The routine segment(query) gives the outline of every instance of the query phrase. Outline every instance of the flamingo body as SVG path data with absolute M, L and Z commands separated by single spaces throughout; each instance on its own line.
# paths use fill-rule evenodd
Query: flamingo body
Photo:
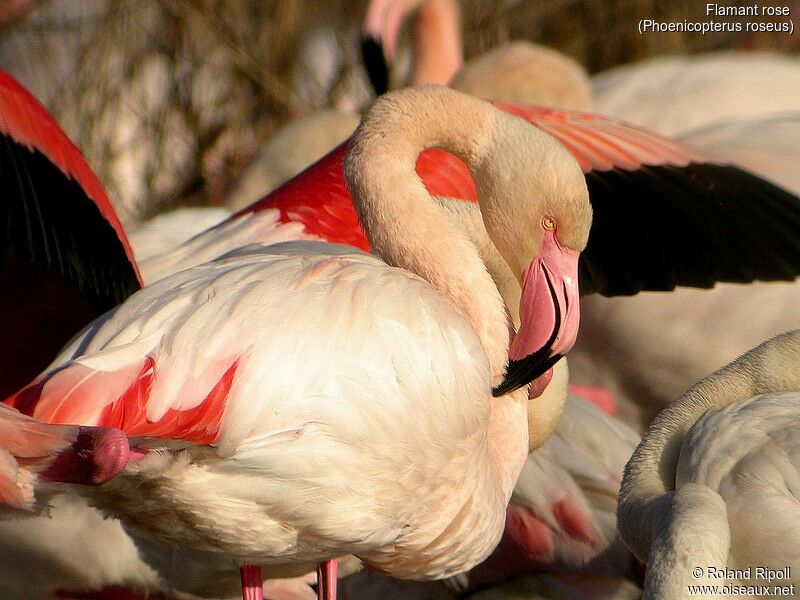
M 527 250 L 507 255 L 536 272 L 544 268 L 557 291 L 531 302 L 527 275 L 521 283 L 529 314 L 523 317 L 514 362 L 509 363 L 508 321 L 499 293 L 476 248 L 457 237 L 449 249 L 477 270 L 468 287 L 444 279 L 447 268 L 430 259 L 415 265 L 412 248 L 392 249 L 393 240 L 377 236 L 387 255 L 426 274 L 427 280 L 346 248 L 299 241 L 284 247 L 248 248 L 155 282 L 85 330 L 42 377 L 11 400 L 48 420 L 115 421 L 131 433 L 148 435 L 135 443 L 143 457 L 125 471 L 126 482 L 108 485 L 94 500 L 146 536 L 199 551 L 231 556 L 242 564 L 291 565 L 295 572 L 342 554 L 354 554 L 370 565 L 402 577 L 439 578 L 465 570 L 487 555 L 502 532 L 504 510 L 527 447 L 526 405 L 516 390 L 536 379 L 550 380 L 553 353 L 567 351 L 574 338 L 577 254 L 588 236 L 588 200 L 577 163 L 566 161 L 563 181 L 552 187 L 543 207 L 561 224 L 557 237 L 537 215 L 528 216 L 538 229 L 519 231 Z M 376 130 L 420 124 L 403 113 L 391 114 L 395 102 L 409 102 L 417 111 L 442 97 L 474 114 L 485 130 L 477 141 L 463 123 L 448 143 L 470 159 L 488 181 L 498 180 L 492 163 L 472 146 L 505 155 L 505 167 L 535 180 L 541 166 L 513 153 L 506 139 L 540 143 L 543 156 L 568 157 L 563 149 L 539 132 L 481 102 L 443 89 L 410 91 L 375 104 L 367 121 Z M 381 232 L 381 220 L 397 208 L 371 187 L 381 178 L 367 175 L 383 136 L 364 125 L 360 144 L 348 154 L 351 184 L 358 188 L 368 229 Z M 432 223 L 445 218 L 413 176 L 418 147 L 400 158 L 412 177 L 409 202 L 425 209 Z M 535 316 L 550 305 L 558 316 L 540 348 Z M 490 210 L 504 215 L 510 205 L 501 205 L 489 194 Z M 431 133 L 424 127 L 415 142 L 424 148 Z M 387 448 L 384 441 L 399 433 L 400 449 Z M 346 304 L 352 311 L 346 318 L 339 309 Z M 442 505 L 433 515 L 429 503 Z
M 727 578 L 732 584 L 753 585 L 746 575 L 724 573 L 721 578 L 710 571 L 710 567 L 736 569 L 760 566 L 776 571 L 776 584 L 796 584 L 800 555 L 797 550 L 795 516 L 799 507 L 798 436 L 795 417 L 800 385 L 796 367 L 800 352 L 800 332 L 792 331 L 770 339 L 698 383 L 661 413 L 651 425 L 626 466 L 618 510 L 620 532 L 627 544 L 648 564 L 644 595 L 652 599 L 686 597 L 686 585 L 691 583 L 724 585 Z M 700 577 L 690 569 L 697 564 L 707 565 Z
M 794 517 L 800 510 L 800 436 L 795 425 L 794 417 L 800 396 L 800 392 L 794 391 L 761 395 L 702 415 L 687 432 L 676 471 L 676 490 L 691 484 L 706 486 L 720 495 L 725 504 L 730 531 L 731 548 L 727 563 L 733 568 L 743 569 L 750 565 L 759 565 L 777 571 L 789 566 L 795 573 L 775 581 L 777 585 L 800 584 L 800 553 L 796 542 L 800 535 L 800 527 Z
M 597 112 L 626 120 L 666 135 L 673 136 L 699 128 L 718 124 L 726 121 L 762 118 L 800 109 L 800 64 L 795 57 L 763 52 L 718 52 L 695 56 L 660 57 L 606 71 L 593 78 L 594 105 Z
M 418 583 L 399 581 L 368 571 L 361 571 L 341 581 L 340 591 L 347 600 L 387 597 L 399 600 L 451 599 L 461 597 L 499 598 L 512 589 L 541 588 L 545 598 L 636 598 L 642 593 L 632 581 L 632 557 L 616 531 L 616 499 L 624 466 L 638 440 L 638 436 L 620 422 L 606 415 L 579 396 L 569 393 L 561 420 L 552 436 L 528 457 L 515 487 L 506 516 L 506 528 L 500 543 L 489 558 L 469 572 L 446 581 Z
M 504 524 L 471 511 L 460 514 L 476 495 L 485 494 L 486 464 L 480 457 L 485 435 L 479 425 L 489 406 L 470 417 L 451 398 L 467 397 L 490 384 L 478 374 L 487 370 L 477 339 L 463 318 L 422 281 L 366 255 L 334 257 L 320 253 L 281 255 L 255 249 L 184 272 L 148 286 L 84 334 L 57 359 L 50 374 L 16 398 L 32 414 L 52 422 L 117 423 L 131 434 L 153 435 L 199 443 L 215 442 L 215 450 L 181 444 L 181 452 L 155 453 L 127 470 L 121 482 L 112 487 L 114 514 L 152 514 L 152 518 L 136 518 L 135 529 L 212 551 L 223 550 L 259 563 L 316 563 L 341 545 L 383 570 L 434 577 L 451 573 L 451 561 L 477 561 L 488 552 Z M 450 509 L 440 508 L 430 531 L 407 527 L 416 517 L 402 489 L 436 503 L 443 491 L 429 489 L 434 481 L 465 467 L 473 474 L 446 488 Z M 315 352 L 286 373 L 286 349 L 272 314 L 293 315 L 306 315 L 291 326 L 292 336 L 314 341 Z M 410 407 L 402 392 L 409 388 L 424 391 L 457 427 L 422 429 L 416 416 L 431 406 Z M 424 457 L 425 470 L 409 470 L 407 460 L 389 450 L 373 458 L 364 451 L 406 430 L 404 454 Z M 458 536 L 458 548 L 429 543 L 453 520 L 474 532 Z M 387 548 L 394 545 L 422 548 L 409 562 L 398 561 Z M 342 405 L 341 395 L 358 376 L 362 400 Z M 325 469 L 328 455 L 352 465 L 353 476 Z M 432 361 L 429 357 L 442 345 L 458 349 L 451 362 Z M 162 490 L 155 499 L 142 493 L 141 483 L 158 477 Z M 381 298 L 415 298 L 400 315 Z M 402 353 L 387 353 L 383 334 L 401 342 Z M 219 499 L 209 505 L 197 491 L 214 488 Z M 168 381 L 146 377 L 162 370 L 172 373 Z M 331 308 L 345 303 L 351 307 L 347 318 Z M 321 501 L 298 505 L 296 499 L 310 494 Z M 162 337 L 157 332 L 168 321 L 173 335 Z M 306 529 L 288 527 L 288 522 L 316 524 Z M 177 478 L 169 472 L 190 460 Z M 344 347 L 358 352 L 342 362 Z M 504 497 L 487 498 L 501 508 Z M 447 325 L 435 325 L 442 311 Z M 170 299 L 172 289 L 182 289 L 181 295 Z M 328 485 L 340 491 L 320 493 Z M 386 474 L 386 461 L 396 466 Z M 202 510 L 184 509 L 186 502 Z M 373 409 L 380 402 L 379 420 Z

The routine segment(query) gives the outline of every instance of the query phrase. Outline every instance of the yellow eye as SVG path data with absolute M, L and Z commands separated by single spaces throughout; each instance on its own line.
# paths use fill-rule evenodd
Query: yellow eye
M 543 226 L 546 230 L 551 231 L 555 229 L 556 225 L 555 220 L 550 217 L 544 217 L 542 223 Z

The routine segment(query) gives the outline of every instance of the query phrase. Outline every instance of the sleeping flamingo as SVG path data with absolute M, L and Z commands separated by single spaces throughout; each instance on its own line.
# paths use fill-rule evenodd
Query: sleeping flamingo
M 49 371 L 13 398 L 14 405 L 49 421 L 118 422 L 127 434 L 154 437 L 141 448 L 151 453 L 104 486 L 94 500 L 148 537 L 234 558 L 241 563 L 244 595 L 260 597 L 260 565 L 292 565 L 295 573 L 321 562 L 321 596 L 331 597 L 329 560 L 352 553 L 373 567 L 401 577 L 440 578 L 466 570 L 487 556 L 501 535 L 507 501 L 528 450 L 524 386 L 534 381 L 532 395 L 546 387 L 554 364 L 573 344 L 577 320 L 577 257 L 587 238 L 591 211 L 579 165 L 552 138 L 487 104 L 445 89 L 421 89 L 390 95 L 373 105 L 350 146 L 346 171 L 363 223 L 378 254 L 401 270 L 347 249 L 304 243 L 243 250 L 151 284 L 95 323 L 65 349 Z M 418 152 L 434 142 L 460 154 L 475 169 L 487 231 L 522 287 L 520 328 L 511 342 L 505 307 L 474 246 L 454 231 L 413 173 Z M 387 136 L 406 143 L 390 149 L 381 142 Z M 453 110 L 447 123 L 430 108 Z M 352 313 L 343 319 L 338 311 L 346 303 Z M 535 155 L 519 152 L 519 147 L 539 148 Z M 275 314 L 298 315 L 290 320 L 275 319 Z
M 283 187 L 272 196 L 223 225 L 201 236 L 182 249 L 185 260 L 197 260 L 199 255 L 192 250 L 201 245 L 206 253 L 201 260 L 206 260 L 248 241 L 256 241 L 276 231 L 287 240 L 296 235 L 322 237 L 366 246 L 366 241 L 359 227 L 341 176 L 341 163 L 342 149 L 328 157 L 295 181 Z M 572 150 L 578 153 L 584 163 L 591 166 L 592 162 L 585 157 L 593 155 L 588 150 L 594 150 L 593 158 L 596 164 L 620 164 L 621 148 L 627 147 L 620 140 L 637 138 L 639 145 L 649 146 L 659 148 L 663 155 L 666 147 L 669 156 L 678 156 L 680 147 L 656 140 L 648 143 L 651 138 L 635 130 L 614 122 L 537 109 L 532 109 L 528 114 L 546 126 L 549 117 L 559 126 L 553 128 L 556 133 L 564 136 Z M 438 192 L 455 196 L 475 196 L 473 182 L 463 165 L 450 155 L 435 151 L 427 151 L 421 155 L 417 165 L 429 188 Z M 617 139 L 616 145 L 609 146 L 604 156 L 586 142 L 600 135 L 605 139 Z M 226 234 L 232 231 L 237 234 L 235 245 L 227 245 L 231 238 Z M 576 127 L 579 134 L 567 136 L 570 126 Z M 607 221 L 613 224 L 619 220 L 610 215 Z M 595 181 L 602 181 L 603 173 L 599 172 Z M 613 202 L 609 201 L 604 208 L 614 207 Z M 617 235 L 625 236 L 624 230 Z
M 655 599 L 688 598 L 690 585 L 788 586 L 800 584 L 800 559 L 797 524 L 799 475 L 797 409 L 800 398 L 800 331 L 792 331 L 769 340 L 703 380 L 665 409 L 652 423 L 627 465 L 620 495 L 618 514 L 620 531 L 628 546 L 648 564 L 644 598 Z M 772 569 L 776 575 L 771 582 L 758 577 L 756 567 Z M 716 577 L 711 568 L 722 570 L 727 567 L 732 571 Z M 749 577 L 732 570 L 751 568 Z M 703 567 L 698 575 L 692 568 Z

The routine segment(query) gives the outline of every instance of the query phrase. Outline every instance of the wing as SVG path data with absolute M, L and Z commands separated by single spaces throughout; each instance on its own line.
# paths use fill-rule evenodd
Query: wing
M 78 151 L 42 106 L 10 76 L 0 70 L 0 192 L 5 201 L 0 206 L 0 223 L 5 233 L 0 239 L 0 282 L 4 299 L 0 303 L 0 317 L 5 327 L 5 336 L 0 348 L 0 398 L 29 381 L 49 363 L 58 351 L 81 327 L 125 298 L 140 286 L 139 275 L 124 232 L 102 187 Z
M 793 280 L 800 270 L 800 199 L 783 189 L 733 165 L 719 163 L 686 146 L 616 120 L 582 113 L 496 102 L 499 107 L 525 119 L 560 140 L 578 160 L 586 175 L 595 218 L 587 247 L 581 256 L 581 293 L 599 292 L 605 295 L 625 295 L 644 290 L 669 290 L 677 286 L 712 287 L 716 281 Z M 242 212 L 256 213 L 271 208 L 279 210 L 281 222 L 300 222 L 307 233 L 332 242 L 350 244 L 368 252 L 368 242 L 358 223 L 341 171 L 346 142 L 278 189 Z M 421 152 L 416 169 L 431 194 L 476 201 L 476 191 L 465 163 L 438 148 Z
M 357 251 L 344 257 L 324 253 L 328 245 L 315 242 L 298 242 L 266 248 L 253 247 L 175 274 L 144 288 L 94 323 L 68 346 L 42 376 L 9 399 L 14 407 L 45 422 L 113 426 L 132 436 L 149 436 L 218 445 L 243 460 L 248 447 L 257 458 L 277 440 L 287 440 L 311 418 L 337 424 L 331 432 L 359 427 L 361 416 L 349 418 L 350 410 L 370 414 L 371 398 L 381 397 L 394 424 L 410 411 L 403 403 L 422 396 L 400 393 L 410 386 L 465 385 L 473 395 L 484 386 L 485 356 L 468 322 L 425 282 Z M 452 345 L 460 348 L 458 358 L 433 361 L 432 354 Z M 478 417 L 458 421 L 473 435 Z M 352 396 L 353 406 L 340 402 Z M 461 407 L 446 405 L 461 415 Z M 352 387 L 363 393 L 347 394 Z

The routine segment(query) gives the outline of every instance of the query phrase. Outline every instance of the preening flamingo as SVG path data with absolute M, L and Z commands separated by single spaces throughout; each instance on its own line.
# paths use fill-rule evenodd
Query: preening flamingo
M 341 151 L 329 157 L 296 181 L 283 187 L 273 196 L 219 228 L 199 238 L 205 245 L 206 257 L 211 258 L 235 246 L 225 246 L 224 229 L 236 229 L 241 236 L 236 243 L 263 238 L 247 238 L 251 235 L 268 235 L 276 229 L 287 235 L 313 235 L 310 230 L 323 237 L 340 236 L 353 243 L 366 245 L 366 241 L 357 224 L 341 175 Z M 461 164 L 448 155 L 429 150 L 421 156 L 417 166 L 429 188 L 438 192 L 455 196 L 475 194 L 471 179 Z M 592 120 L 568 117 L 556 112 L 539 111 L 531 114 L 542 116 L 551 115 L 562 126 L 555 131 L 566 131 L 565 127 L 572 123 L 586 132 L 592 132 Z M 595 120 L 603 136 L 613 134 L 620 125 L 609 121 Z M 581 144 L 574 141 L 583 139 L 584 154 L 587 141 L 593 139 L 585 134 L 573 137 L 571 147 L 580 151 Z M 624 138 L 636 134 L 635 130 L 624 128 L 615 132 Z M 612 146 L 607 162 L 613 164 L 614 151 Z M 607 220 L 612 224 L 619 221 L 612 213 Z M 190 254 L 189 245 L 184 250 L 184 258 L 192 258 Z M 604 176 L 601 171 L 595 183 Z M 436 170 L 437 163 L 445 166 Z M 627 233 L 623 230 L 618 235 L 623 236 Z M 663 149 L 662 142 L 655 144 Z M 616 160 L 619 165 L 619 150 Z M 788 202 L 787 211 L 792 206 Z
M 578 66 L 554 52 L 519 42 L 494 50 L 467 63 L 451 84 L 458 89 L 489 98 L 567 106 L 588 110 L 594 103 L 596 111 L 625 119 L 667 135 L 676 135 L 685 143 L 702 149 L 705 154 L 745 167 L 798 194 L 800 190 L 794 158 L 797 154 L 796 115 L 782 113 L 800 110 L 800 64 L 795 58 L 762 53 L 720 53 L 701 56 L 660 58 L 611 70 L 593 78 L 596 103 L 592 101 L 589 80 Z M 793 284 L 757 284 L 745 286 L 721 284 L 708 291 L 678 289 L 670 295 L 644 293 L 632 298 L 605 298 L 594 295 L 582 298 L 583 328 L 572 354 L 571 374 L 576 383 L 610 388 L 619 405 L 621 416 L 630 422 L 648 421 L 670 400 L 694 382 L 735 357 L 742 349 L 787 329 L 800 327 L 800 317 L 793 309 L 800 292 Z M 435 3 L 440 28 L 419 29 L 414 51 L 422 61 L 436 61 L 436 46 L 452 47 L 458 32 L 457 4 Z M 396 45 L 401 17 L 421 2 L 375 0 L 369 4 L 373 13 L 366 27 L 390 50 Z M 730 186 L 720 197 L 739 195 L 741 203 L 754 192 L 745 186 Z M 694 217 L 664 214 L 657 216 L 653 218 L 681 224 Z M 701 256 L 715 251 L 699 245 L 696 253 Z M 596 218 L 595 231 L 606 228 Z M 439 33 L 449 25 L 451 31 L 447 36 Z M 626 209 L 621 210 L 622 219 L 632 214 Z M 450 82 L 454 68 L 443 82 Z M 706 343 L 697 344 L 698 334 Z M 524 69 L 525 77 L 515 76 Z M 728 223 L 719 223 L 723 231 Z
M 800 331 L 793 331 L 767 341 L 705 379 L 665 409 L 653 422 L 628 463 L 622 485 L 618 512 L 620 532 L 633 551 L 648 563 L 644 597 L 650 599 L 689 598 L 691 585 L 798 585 L 800 569 L 797 517 L 799 495 L 797 406 L 800 399 Z M 758 577 L 755 568 L 784 569 L 772 582 Z M 724 572 L 724 568 L 750 570 L 750 574 Z M 701 577 L 692 569 L 702 568 Z
M 235 557 L 242 564 L 245 593 L 261 585 L 258 565 L 309 565 L 352 553 L 371 566 L 401 577 L 438 578 L 464 571 L 486 557 L 502 534 L 506 503 L 528 450 L 526 385 L 539 391 L 548 382 L 552 365 L 573 344 L 577 319 L 577 257 L 587 238 L 591 211 L 579 165 L 551 137 L 487 104 L 445 89 L 407 90 L 380 100 L 371 108 L 350 146 L 346 172 L 371 243 L 384 260 L 408 270 L 391 268 L 375 258 L 307 242 L 269 249 L 251 248 L 177 274 L 145 288 L 91 326 L 54 361 L 52 369 L 14 397 L 14 404 L 50 421 L 118 422 L 126 433 L 157 438 L 140 444 L 151 453 L 102 488 L 94 500 L 146 535 L 190 548 Z M 487 230 L 522 287 L 520 327 L 511 343 L 505 306 L 475 249 L 452 226 L 413 173 L 418 152 L 434 142 L 462 156 L 475 170 Z M 403 141 L 389 149 L 382 140 Z M 275 318 L 276 314 L 297 316 L 289 321 Z M 342 319 L 342 305 L 350 306 L 350 314 Z M 442 119 L 443 109 L 458 117 Z

